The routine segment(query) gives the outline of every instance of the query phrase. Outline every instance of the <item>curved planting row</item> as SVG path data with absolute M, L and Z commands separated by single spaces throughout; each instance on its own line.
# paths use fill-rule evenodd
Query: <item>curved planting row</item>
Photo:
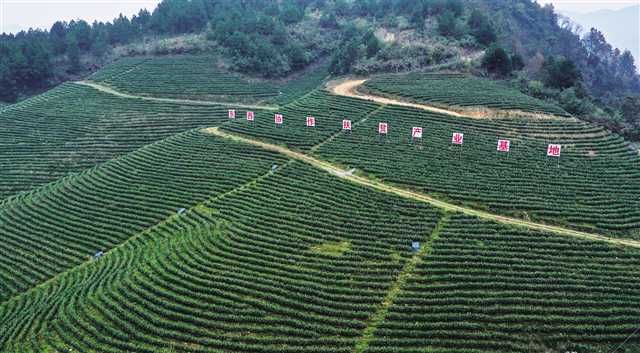
M 0 306 L 0 347 L 3 352 L 67 352 L 71 349 L 82 352 L 350 352 L 411 253 L 411 240 L 427 240 L 441 214 L 428 206 L 356 186 L 302 164 L 294 162 L 284 164 L 254 184 L 203 203 L 183 215 L 154 228 L 91 264 L 71 271 Z
M 520 230 L 463 216 L 454 216 L 433 246 L 433 252 L 416 270 L 378 328 L 367 352 L 396 352 L 400 353 L 435 352 L 520 352 L 527 353 L 550 352 L 581 352 L 585 353 L 612 352 L 632 353 L 640 351 L 640 336 L 634 335 L 640 316 L 640 286 L 635 279 L 640 275 L 640 254 L 638 250 Z
M 348 133 L 341 134 L 318 150 L 319 157 L 350 167 L 355 167 L 387 182 L 407 187 L 472 206 L 524 218 L 554 223 L 584 230 L 640 239 L 640 160 L 621 137 L 601 130 L 596 131 L 589 125 L 580 122 L 510 120 L 488 121 L 457 119 L 407 108 L 389 106 L 379 111 Z M 562 144 L 562 155 L 559 159 L 546 157 L 548 143 Z M 496 151 L 497 139 L 511 139 L 511 152 L 507 153 Z M 451 140 L 453 132 L 464 132 L 464 146 L 452 145 Z M 423 139 L 411 140 L 411 126 L 423 126 Z M 378 122 L 389 122 L 389 133 L 386 137 L 378 134 Z
M 318 90 L 283 107 L 278 113 L 283 116 L 283 124 L 277 125 L 274 120 L 274 112 L 256 112 L 254 121 L 246 121 L 244 111 L 238 111 L 237 118 L 223 125 L 223 129 L 241 134 L 284 144 L 292 148 L 306 150 L 326 140 L 333 135 L 341 131 L 343 119 L 351 119 L 355 122 L 381 106 L 377 104 L 359 99 L 331 95 L 326 91 Z M 313 116 L 316 122 L 315 127 L 306 127 L 306 116 Z
M 4 109 L 0 113 L 0 200 L 55 180 L 74 172 L 78 172 L 171 135 L 198 127 L 214 126 L 222 122 L 227 108 L 152 102 L 143 100 L 121 98 L 100 92 L 88 87 L 74 84 L 64 84 L 48 92 Z
M 277 81 L 251 80 L 217 67 L 219 59 L 211 56 L 195 55 L 178 55 L 165 57 L 145 58 L 124 58 L 98 71 L 89 77 L 90 80 L 111 86 L 117 90 L 135 95 L 196 100 L 229 101 L 261 101 L 284 105 L 313 90 L 321 84 L 328 75 L 328 63 L 320 63 L 312 69 L 297 77 L 293 77 L 287 80 Z
M 137 95 L 146 95 L 156 97 L 217 100 L 222 97 L 230 99 L 263 99 L 278 96 L 279 92 L 278 88 L 272 84 L 264 82 L 250 82 L 237 75 L 226 72 L 217 67 L 218 60 L 216 57 L 195 55 L 181 55 L 145 59 L 135 58 L 121 59 L 92 75 L 88 79 L 106 84 L 121 91 Z
M 451 106 L 469 107 L 480 106 L 499 109 L 546 113 L 564 116 L 570 115 L 557 106 L 526 95 L 504 84 L 490 80 L 458 74 L 412 74 L 410 75 L 383 75 L 365 82 L 364 87 L 373 92 L 381 94 L 402 97 L 419 102 L 426 102 Z
M 8 199 L 0 209 L 0 298 L 1 302 L 78 264 L 88 260 L 98 251 L 106 251 L 174 214 L 181 208 L 187 208 L 205 199 L 232 189 L 270 170 L 273 163 L 280 163 L 283 157 L 250 146 L 224 142 L 198 132 L 187 132 L 147 146 L 137 151 L 76 176 L 72 176 L 32 191 L 17 198 Z

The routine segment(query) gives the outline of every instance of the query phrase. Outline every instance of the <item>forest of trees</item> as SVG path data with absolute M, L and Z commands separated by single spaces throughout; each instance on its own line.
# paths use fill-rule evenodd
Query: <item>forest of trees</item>
M 214 2 L 205 0 L 163 0 L 152 13 L 144 9 L 130 19 L 122 15 L 110 22 L 95 22 L 91 24 L 81 20 L 67 22 L 57 21 L 48 31 L 32 29 L 14 34 L 0 34 L 0 101 L 13 102 L 22 95 L 45 89 L 61 80 L 57 77 L 76 73 L 81 70 L 81 56 L 90 55 L 95 58 L 100 58 L 113 46 L 130 43 L 148 34 L 161 35 L 181 34 L 202 31 L 212 16 Z M 57 72 L 62 61 L 65 72 Z
M 381 71 L 417 70 L 455 58 L 455 49 L 470 51 L 485 50 L 479 73 L 510 80 L 525 92 L 543 99 L 554 100 L 574 114 L 590 117 L 600 116 L 617 117 L 616 124 L 640 125 L 638 117 L 630 117 L 638 100 L 632 97 L 640 95 L 640 81 L 631 52 L 614 49 L 596 29 L 583 34 L 567 21 L 561 22 L 550 5 L 542 7 L 532 0 L 280 0 L 164 0 L 152 11 L 142 10 L 131 18 L 121 15 L 108 23 L 83 21 L 57 22 L 48 30 L 32 30 L 0 35 L 0 101 L 11 102 L 86 71 L 86 58 L 100 59 L 115 46 L 139 41 L 144 38 L 202 32 L 224 57 L 231 69 L 251 75 L 272 78 L 282 77 L 323 59 L 330 59 L 332 74 L 369 74 Z M 381 29 L 413 30 L 415 45 L 382 42 L 376 31 Z

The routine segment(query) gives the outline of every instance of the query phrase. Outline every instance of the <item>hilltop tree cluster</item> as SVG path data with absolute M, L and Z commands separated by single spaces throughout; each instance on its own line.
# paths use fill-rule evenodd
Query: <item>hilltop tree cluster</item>
M 13 34 L 0 34 L 0 101 L 13 102 L 22 94 L 26 94 L 47 88 L 64 78 L 82 71 L 83 65 L 81 61 L 82 57 L 90 59 L 97 63 L 113 46 L 131 43 L 149 34 L 162 35 L 198 32 L 202 30 L 210 18 L 213 7 L 211 1 L 203 0 L 166 0 L 161 2 L 152 13 L 144 9 L 130 19 L 122 15 L 110 22 L 95 22 L 91 24 L 81 20 L 67 22 L 61 21 L 55 22 L 49 31 L 34 29 Z M 60 67 L 64 67 L 64 71 L 60 72 Z

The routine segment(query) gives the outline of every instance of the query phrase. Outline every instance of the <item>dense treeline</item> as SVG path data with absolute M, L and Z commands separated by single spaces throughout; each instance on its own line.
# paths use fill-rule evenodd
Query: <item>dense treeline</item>
M 122 14 L 111 22 L 95 22 L 91 24 L 81 20 L 67 22 L 59 21 L 54 24 L 49 31 L 31 29 L 14 34 L 0 34 L 0 101 L 13 102 L 22 95 L 45 89 L 63 80 L 71 75 L 79 73 L 88 64 L 80 62 L 83 57 L 94 61 L 101 58 L 113 46 L 131 43 L 147 34 L 166 35 L 197 32 L 202 30 L 210 18 L 213 10 L 213 2 L 205 0 L 164 0 L 152 13 L 144 9 L 130 19 Z
M 220 1 L 216 12 L 211 20 L 207 37 L 224 47 L 233 67 L 240 71 L 267 77 L 279 77 L 303 68 L 317 57 L 320 48 L 311 41 L 307 41 L 308 46 L 289 32 L 286 26 L 292 26 L 298 23 L 304 18 L 306 6 L 303 1 L 286 0 L 278 3 L 274 2 L 256 1 L 239 2 L 233 1 Z

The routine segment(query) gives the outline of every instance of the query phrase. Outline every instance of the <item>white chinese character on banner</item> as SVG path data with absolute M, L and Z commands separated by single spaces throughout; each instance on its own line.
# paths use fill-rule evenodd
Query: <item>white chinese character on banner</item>
M 313 117 L 307 117 L 306 120 L 306 126 L 309 127 L 315 127 L 315 118 Z

